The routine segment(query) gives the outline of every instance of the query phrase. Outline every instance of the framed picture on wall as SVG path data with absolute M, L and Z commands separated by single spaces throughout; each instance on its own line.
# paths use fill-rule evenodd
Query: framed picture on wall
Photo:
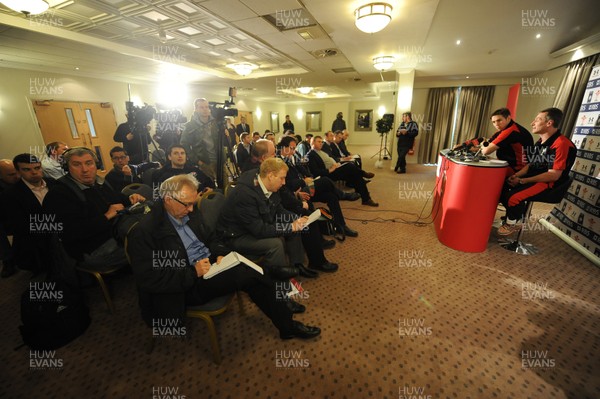
M 307 112 L 306 115 L 306 132 L 321 132 L 321 112 Z
M 277 112 L 270 112 L 271 122 L 271 126 L 270 124 L 271 130 L 270 128 L 271 132 L 275 133 L 279 133 L 279 113 Z
M 355 110 L 355 122 L 354 131 L 372 131 L 372 122 L 373 110 Z

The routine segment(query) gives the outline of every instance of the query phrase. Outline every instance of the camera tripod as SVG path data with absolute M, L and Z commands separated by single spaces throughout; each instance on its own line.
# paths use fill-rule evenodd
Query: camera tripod
M 372 158 L 376 157 L 374 156 L 379 156 L 379 160 L 383 159 L 382 158 L 382 154 L 383 154 L 383 158 L 384 160 L 391 159 L 392 155 L 388 149 L 387 148 L 387 139 L 388 133 L 382 133 L 384 134 L 380 134 L 381 139 L 380 144 L 380 150 L 371 157 Z

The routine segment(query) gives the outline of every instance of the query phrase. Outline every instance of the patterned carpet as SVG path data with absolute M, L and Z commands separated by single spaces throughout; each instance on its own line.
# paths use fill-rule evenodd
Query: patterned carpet
M 140 318 L 132 274 L 125 273 L 108 281 L 118 311 L 110 316 L 97 285 L 84 289 L 91 309 L 92 324 L 84 335 L 48 356 L 54 356 L 56 368 L 31 369 L 29 348 L 13 349 L 21 342 L 17 327 L 20 323 L 19 298 L 28 283 L 29 273 L 23 272 L 0 282 L 2 352 L 0 398 L 292 398 L 572 398 L 600 398 L 600 270 L 551 233 L 532 224 L 525 236 L 541 250 L 536 256 L 525 257 L 505 251 L 496 244 L 497 236 L 492 232 L 486 252 L 475 254 L 458 252 L 439 243 L 428 218 L 416 225 L 417 214 L 429 215 L 431 207 L 426 195 L 434 187 L 435 167 L 409 165 L 406 176 L 392 173 L 386 160 L 383 169 L 374 169 L 372 160 L 365 160 L 367 168 L 377 175 L 368 186 L 380 208 L 361 207 L 360 202 L 343 202 L 349 225 L 360 233 L 359 238 L 350 238 L 325 253 L 329 260 L 340 263 L 340 272 L 302 281 L 307 312 L 295 318 L 323 329 L 322 336 L 313 341 L 280 341 L 276 330 L 244 294 L 244 315 L 236 305 L 216 319 L 223 359 L 221 365 L 214 365 L 204 322 L 189 319 L 186 338 L 159 338 L 153 353 L 145 354 L 144 347 L 151 334 Z M 536 204 L 534 214 L 541 215 L 552 207 Z

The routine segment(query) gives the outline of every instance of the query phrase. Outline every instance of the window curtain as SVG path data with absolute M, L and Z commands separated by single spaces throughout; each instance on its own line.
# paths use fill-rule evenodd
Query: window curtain
M 426 118 L 431 122 L 431 129 L 427 130 L 420 129 L 420 137 L 417 163 L 421 164 L 437 162 L 438 155 L 440 150 L 450 147 L 455 102 L 457 87 L 449 88 L 433 88 L 429 90 L 425 111 Z
M 571 138 L 581 104 L 592 69 L 600 59 L 600 54 L 596 54 L 571 63 L 566 66 L 565 74 L 559 87 L 553 106 L 563 110 L 564 116 L 561 128 L 561 132 L 567 137 Z
M 460 143 L 472 138 L 479 137 L 488 138 L 487 133 L 490 123 L 491 106 L 495 90 L 495 86 L 476 86 L 474 87 L 462 87 L 459 102 L 455 134 L 455 139 L 452 145 Z

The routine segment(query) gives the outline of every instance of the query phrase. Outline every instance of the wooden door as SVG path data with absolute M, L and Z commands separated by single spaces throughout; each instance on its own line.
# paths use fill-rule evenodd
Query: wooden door
M 241 118 L 243 115 L 246 119 L 246 123 L 250 126 L 250 133 L 253 133 L 256 129 L 254 125 L 253 120 L 252 112 L 250 111 L 244 111 L 238 110 L 238 115 L 235 119 L 235 122 L 236 126 L 241 123 Z M 259 132 L 262 136 L 263 132 Z
M 112 166 L 109 154 L 111 148 L 117 144 L 112 139 L 117 125 L 113 108 L 110 103 L 94 103 L 51 101 L 34 101 L 33 105 L 37 120 L 45 143 L 56 141 L 65 142 L 69 147 L 82 146 L 92 149 L 96 152 L 100 161 L 99 174 L 104 175 Z

